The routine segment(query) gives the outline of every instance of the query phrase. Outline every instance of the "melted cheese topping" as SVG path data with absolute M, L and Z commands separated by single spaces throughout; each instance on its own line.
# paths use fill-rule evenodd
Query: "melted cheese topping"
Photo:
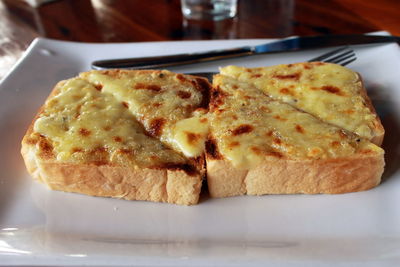
M 208 88 L 202 88 L 203 84 L 201 79 L 165 71 L 120 71 L 116 72 L 100 71 L 93 71 L 84 73 L 79 76 L 89 81 L 89 82 L 101 87 L 102 92 L 109 94 L 119 101 L 124 103 L 129 110 L 144 126 L 148 132 L 173 148 L 184 153 L 187 157 L 196 157 L 202 154 L 204 145 L 204 141 L 207 135 L 207 127 L 203 127 L 204 123 L 197 122 L 197 118 L 189 119 L 197 108 L 201 106 L 203 99 L 204 89 L 208 90 Z M 196 141 L 188 140 L 187 136 L 196 136 Z
M 197 114 L 193 117 L 179 121 L 172 130 L 173 136 L 172 140 L 176 141 L 176 146 L 182 151 L 183 151 L 186 156 L 192 157 L 196 157 L 203 154 L 206 140 L 209 132 L 208 115 L 199 113 L 201 114 Z
M 383 153 L 382 149 L 351 133 L 321 121 L 313 116 L 283 102 L 270 98 L 255 86 L 221 75 L 216 76 L 214 82 L 215 87 L 211 105 L 211 113 L 207 114 L 205 109 L 198 108 L 203 105 L 205 94 L 199 80 L 195 78 L 165 71 L 94 71 L 81 74 L 79 78 L 74 78 L 59 84 L 54 94 L 46 103 L 42 112 L 34 125 L 34 135 L 42 135 L 51 140 L 57 159 L 65 161 L 118 163 L 146 167 L 186 164 L 187 160 L 180 152 L 187 157 L 197 157 L 203 153 L 205 141 L 210 131 L 216 140 L 218 149 L 235 166 L 241 168 L 250 168 L 267 157 L 294 159 L 321 159 L 343 157 L 360 153 Z M 300 90 L 299 95 L 305 93 Z
M 211 109 L 210 126 L 213 137 L 216 141 L 219 152 L 229 160 L 235 167 L 248 169 L 256 165 L 267 157 L 294 159 L 321 159 L 343 157 L 360 153 L 383 153 L 382 149 L 366 140 L 362 139 L 351 133 L 324 122 L 285 103 L 272 99 L 250 84 L 238 82 L 237 80 L 218 74 L 214 79 L 215 92 L 213 94 Z
M 56 89 L 57 94 L 49 99 L 45 104 L 43 111 L 34 124 L 34 132 L 47 137 L 52 143 L 57 159 L 62 161 L 117 163 L 124 165 L 129 164 L 142 167 L 157 167 L 172 164 L 182 164 L 187 161 L 183 156 L 167 147 L 157 139 L 148 136 L 143 127 L 135 118 L 123 103 L 107 92 L 102 92 L 92 84 L 80 78 L 75 78 L 59 84 Z
M 323 120 L 355 133 L 370 140 L 374 137 L 383 133 L 383 129 L 380 125 L 376 116 L 368 107 L 362 94 L 362 84 L 358 74 L 347 68 L 334 64 L 316 62 L 314 63 L 302 63 L 250 69 L 233 66 L 229 66 L 221 68 L 221 74 L 233 77 L 241 81 L 252 83 L 256 87 L 272 97 L 283 101 L 320 118 Z

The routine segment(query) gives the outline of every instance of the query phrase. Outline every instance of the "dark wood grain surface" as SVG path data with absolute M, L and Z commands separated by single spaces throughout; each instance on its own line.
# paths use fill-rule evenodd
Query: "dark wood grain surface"
M 395 35 L 400 35 L 400 0 L 325 0 L 321 1 L 309 0 L 239 0 L 238 13 L 236 18 L 217 22 L 185 20 L 180 13 L 180 0 L 60 0 L 47 3 L 35 8 L 31 7 L 21 0 L 0 0 L 0 78 L 4 76 L 34 38 L 38 36 L 63 40 L 85 42 L 130 42 L 176 40 L 223 39 L 250 38 L 271 38 L 284 37 L 292 35 L 306 35 L 346 33 L 362 33 L 380 30 L 385 30 Z

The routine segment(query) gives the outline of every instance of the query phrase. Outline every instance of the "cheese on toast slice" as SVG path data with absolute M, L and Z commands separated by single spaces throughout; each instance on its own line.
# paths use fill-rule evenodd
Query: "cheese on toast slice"
M 172 99 L 155 96 L 147 98 L 145 93 L 136 98 L 123 91 L 153 91 L 140 86 L 128 87 L 129 83 L 123 79 L 102 84 L 100 79 L 92 81 L 89 77 L 98 75 L 102 72 L 87 72 L 76 78 L 61 82 L 57 85 L 32 123 L 22 142 L 22 153 L 29 172 L 36 178 L 53 189 L 99 196 L 115 197 L 129 199 L 157 201 L 188 205 L 196 204 L 199 198 L 204 170 L 202 150 L 193 152 L 198 158 L 187 157 L 180 151 L 173 148 L 169 143 L 158 140 L 166 132 L 166 139 L 170 137 L 169 133 L 176 123 L 190 119 L 193 111 L 199 106 L 202 100 L 201 91 L 191 101 L 188 97 L 179 98 L 186 101 L 183 107 L 179 104 L 167 102 Z M 117 77 L 124 73 L 134 79 L 143 73 L 135 71 L 108 71 L 106 77 Z M 160 134 L 151 131 L 155 128 L 146 128 L 154 118 L 163 119 L 163 124 L 159 125 Z M 149 71 L 143 74 L 148 78 L 153 76 L 170 75 L 166 72 Z M 197 93 L 194 84 L 187 84 L 186 87 L 176 83 L 176 87 Z M 169 84 L 159 90 L 178 92 L 174 86 Z M 157 108 L 155 102 L 170 108 Z M 172 92 L 165 92 L 164 96 L 169 96 Z M 147 81 L 147 86 L 156 86 Z M 187 147 L 191 148 L 192 142 Z
M 383 168 L 383 150 L 368 140 L 346 130 L 325 122 L 316 117 L 279 100 L 274 99 L 268 96 L 251 84 L 238 81 L 228 76 L 216 75 L 214 79 L 210 105 L 210 125 L 211 135 L 206 145 L 207 151 L 206 157 L 207 167 L 208 186 L 211 196 L 218 197 L 247 194 L 328 193 L 339 193 L 363 190 L 375 186 L 379 183 Z
M 382 144 L 384 133 L 384 129 L 367 95 L 360 77 L 357 73 L 349 69 L 336 64 L 317 62 L 309 62 L 307 63 L 300 63 L 257 68 L 248 68 L 233 66 L 228 66 L 221 68 L 221 74 L 235 78 L 241 81 L 250 83 L 271 97 L 278 99 L 315 116 L 326 122 L 336 125 L 369 140 L 378 145 Z

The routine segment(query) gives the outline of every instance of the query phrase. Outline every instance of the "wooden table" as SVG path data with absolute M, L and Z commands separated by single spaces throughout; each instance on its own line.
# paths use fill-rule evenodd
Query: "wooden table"
M 321 1 L 309 0 L 239 0 L 238 13 L 236 18 L 219 22 L 205 21 L 189 21 L 182 18 L 179 0 L 60 0 L 44 4 L 34 9 L 21 0 L 0 0 L 0 79 L 5 75 L 35 37 L 44 37 L 62 40 L 85 42 L 129 42 L 175 40 L 222 39 L 249 38 L 271 38 L 284 37 L 292 35 L 309 35 L 343 33 L 362 33 L 380 30 L 385 30 L 395 35 L 400 35 L 400 0 L 325 0 Z

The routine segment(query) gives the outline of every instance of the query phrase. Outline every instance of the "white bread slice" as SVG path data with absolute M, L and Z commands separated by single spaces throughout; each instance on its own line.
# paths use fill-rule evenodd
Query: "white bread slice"
M 29 173 L 52 189 L 98 196 L 122 198 L 132 200 L 143 200 L 190 205 L 198 203 L 204 171 L 204 161 L 202 155 L 191 158 L 186 157 L 180 152 L 170 148 L 168 143 L 162 142 L 146 129 L 128 107 L 131 100 L 128 95 L 122 99 L 102 88 L 112 85 L 104 85 L 85 79 L 86 73 L 77 78 L 60 82 L 54 89 L 32 123 L 23 139 L 21 152 Z M 171 88 L 184 88 L 192 92 L 209 90 L 196 82 L 183 84 L 179 79 L 171 79 L 175 74 L 164 71 L 123 71 L 130 77 L 141 76 L 144 80 L 143 84 L 151 85 L 152 77 L 167 76 L 171 78 L 163 84 L 167 87 L 149 93 L 156 94 Z M 160 131 L 173 126 L 171 118 L 159 112 L 158 117 L 165 119 L 165 125 L 158 125 Z M 201 106 L 202 96 L 197 96 L 200 100 L 185 107 L 191 111 Z M 121 75 L 121 71 L 107 71 L 103 76 L 117 77 Z M 174 116 L 175 122 L 185 119 L 192 115 L 189 111 L 181 116 Z M 129 90 L 142 90 L 137 88 L 125 87 L 114 89 Z M 169 99 L 162 98 L 158 101 L 165 103 Z M 181 79 L 193 79 L 182 75 Z M 182 99 L 186 100 L 187 93 Z
M 206 157 L 208 189 L 212 197 L 223 197 L 247 194 L 251 195 L 304 193 L 308 194 L 325 193 L 341 193 L 365 190 L 373 187 L 379 184 L 384 165 L 384 151 L 380 148 L 367 140 L 336 126 L 326 123 L 311 115 L 278 100 L 273 99 L 267 96 L 260 90 L 248 83 L 240 82 L 235 79 L 218 74 L 214 78 L 210 106 L 210 129 L 211 133 L 206 145 Z
M 309 62 L 305 63 L 300 63 L 258 68 L 248 68 L 233 66 L 229 66 L 221 68 L 221 74 L 235 78 L 241 81 L 250 83 L 271 97 L 283 101 L 315 116 L 322 120 L 338 126 L 369 140 L 378 145 L 381 145 L 384 135 L 384 129 L 368 97 L 359 74 L 349 69 L 336 64 L 317 62 Z

